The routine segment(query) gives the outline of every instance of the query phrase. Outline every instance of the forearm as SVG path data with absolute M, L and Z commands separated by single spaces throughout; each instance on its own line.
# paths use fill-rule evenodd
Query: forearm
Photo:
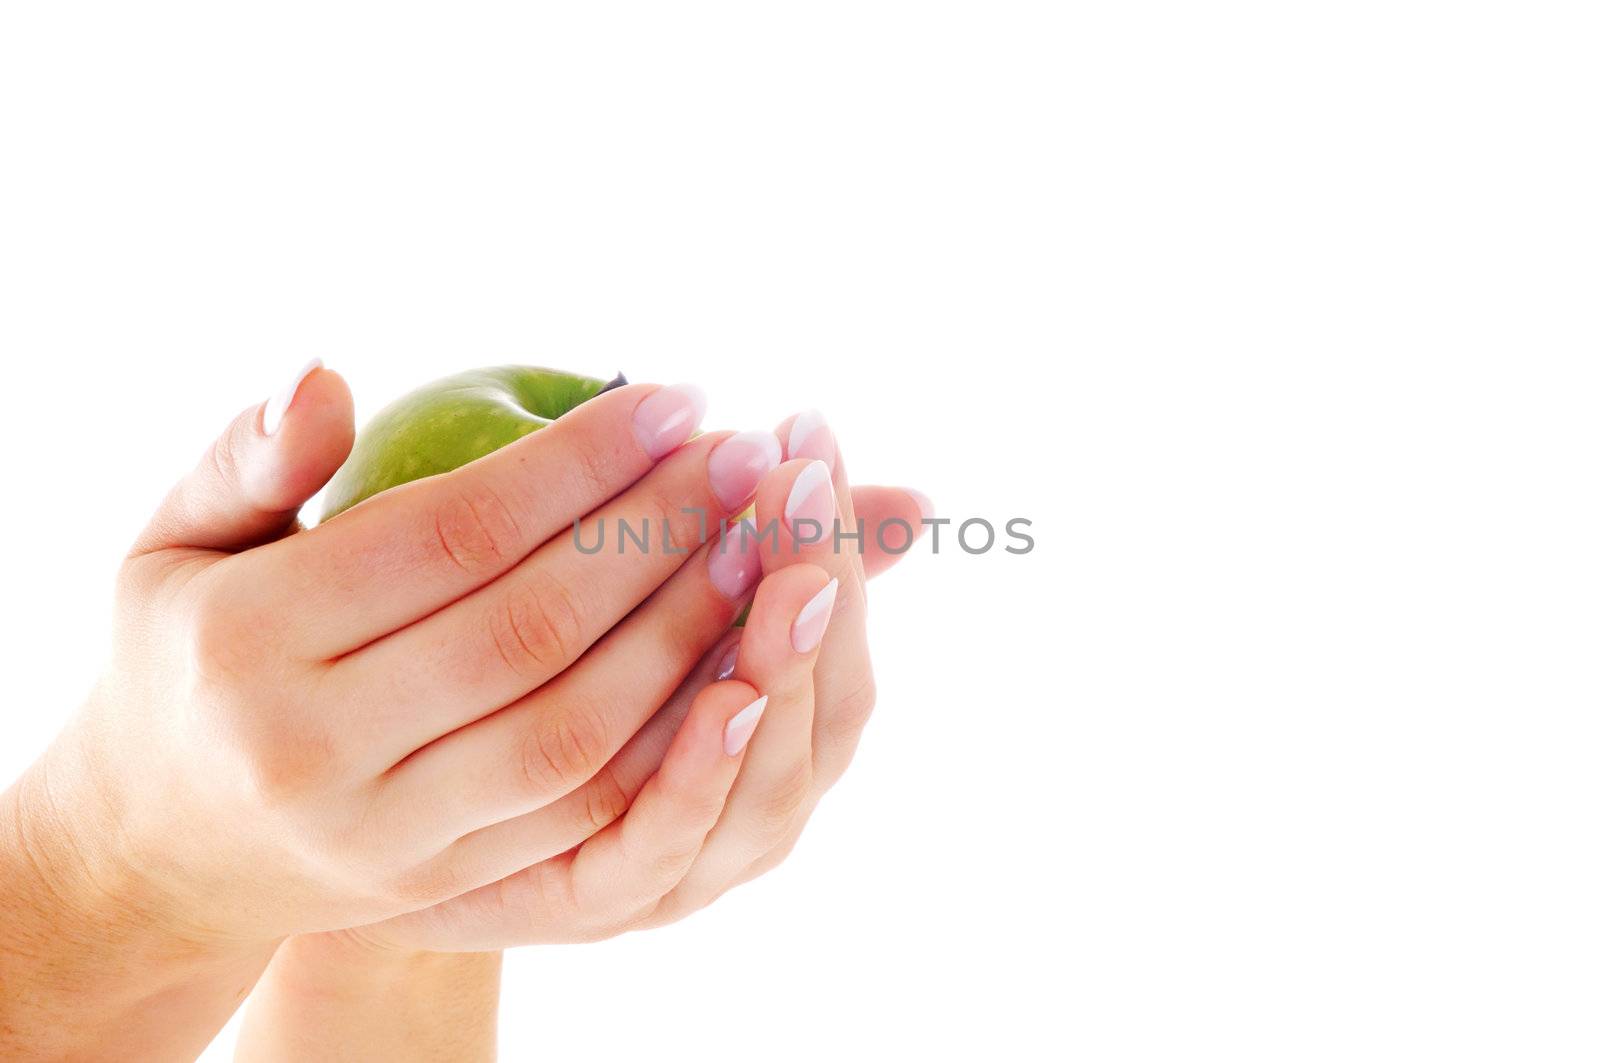
M 194 1059 L 232 1014 L 271 957 L 271 945 L 221 947 L 180 932 L 165 918 L 160 900 L 133 878 L 85 857 L 101 824 L 93 817 L 80 818 L 48 800 L 43 762 L 0 797 L 0 1058 L 11 1060 L 54 1059 Z
M 446 1059 L 467 1062 L 494 1059 L 501 953 L 434 953 L 376 949 L 343 934 L 317 934 L 289 939 L 279 949 L 252 996 L 241 1033 L 236 1059 L 243 1063 L 367 1059 L 394 1061 Z

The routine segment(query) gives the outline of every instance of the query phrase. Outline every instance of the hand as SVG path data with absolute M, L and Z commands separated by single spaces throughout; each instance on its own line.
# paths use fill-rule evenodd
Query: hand
M 764 570 L 774 574 L 796 565 L 818 565 L 838 581 L 838 595 L 814 670 L 815 712 L 809 728 L 781 734 L 773 727 L 758 736 L 723 814 L 691 872 L 658 907 L 649 925 L 667 924 L 709 904 L 728 889 L 776 867 L 792 851 L 817 804 L 848 768 L 877 698 L 866 633 L 866 581 L 893 566 L 922 533 L 934 510 L 926 496 L 910 489 L 876 486 L 851 488 L 835 437 L 820 415 L 814 412 L 788 418 L 776 429 L 785 446 L 786 463 L 763 479 L 756 497 L 757 522 L 764 529 L 773 525 L 777 535 L 761 540 Z M 733 676 L 744 676 L 749 651 L 737 641 L 729 650 L 737 662 Z M 835 536 L 835 519 L 843 532 L 861 534 Z M 822 467 L 811 473 L 806 468 L 819 461 Z
M 247 410 L 163 506 L 121 572 L 114 661 L 85 710 L 12 794 L 31 851 L 62 896 L 92 898 L 107 887 L 139 906 L 142 917 L 199 946 L 251 945 L 295 933 L 380 920 L 495 881 L 539 859 L 524 837 L 492 827 L 560 801 L 596 773 L 668 697 L 746 601 L 760 571 L 755 551 L 695 546 L 703 519 L 711 525 L 743 506 L 780 449 L 770 434 L 709 434 L 687 443 L 700 409 L 689 393 L 633 385 L 599 396 L 553 425 L 460 470 L 392 490 L 311 531 L 293 532 L 293 512 L 342 462 L 350 443 L 350 397 L 339 377 L 318 369 L 306 378 L 272 434 L 260 410 Z M 579 514 L 614 529 L 620 519 L 662 530 L 681 551 L 581 554 L 570 529 Z M 726 693 L 711 698 L 709 712 L 726 710 Z
M 831 608 L 834 584 L 822 569 L 798 564 L 761 582 L 743 633 L 746 667 L 738 680 L 711 681 L 695 695 L 658 765 L 634 796 L 615 789 L 615 777 L 602 774 L 561 803 L 488 828 L 460 843 L 464 854 L 472 848 L 502 849 L 511 838 L 546 854 L 543 859 L 503 879 L 431 907 L 348 932 L 351 936 L 386 948 L 449 951 L 494 950 L 515 945 L 598 940 L 644 924 L 694 864 L 707 835 L 717 822 L 752 735 L 809 726 L 812 712 L 812 667 Z
M 702 830 L 683 815 L 686 842 L 669 829 L 655 830 L 632 861 L 622 862 L 598 840 L 511 878 L 506 889 L 493 888 L 373 927 L 300 936 L 282 946 L 253 994 L 239 1043 L 240 1060 L 347 1058 L 360 1052 L 391 1058 L 493 1059 L 493 1027 L 481 1017 L 492 1012 L 497 995 L 498 952 L 427 951 L 472 948 L 491 950 L 535 940 L 595 938 L 661 918 L 661 898 L 683 881 L 684 861 Z M 776 589 L 764 582 L 745 630 L 730 633 L 702 662 L 669 702 L 589 784 L 565 800 L 566 810 L 552 806 L 506 828 L 545 834 L 552 855 L 608 830 L 618 831 L 617 818 L 638 816 L 636 796 L 667 755 L 668 745 L 690 741 L 684 723 L 706 689 L 730 674 L 741 637 L 753 640 L 743 665 L 757 683 L 770 662 L 784 663 L 790 656 L 767 617 Z M 917 493 L 889 487 L 857 487 L 847 495 L 868 532 L 855 559 L 866 577 L 884 571 L 902 555 L 892 533 L 880 540 L 876 530 L 886 521 L 900 520 L 920 530 L 918 517 L 930 507 Z M 832 682 L 849 682 L 867 668 L 864 628 L 842 643 L 829 625 L 813 670 L 818 684 L 826 668 Z M 792 737 L 802 743 L 806 705 L 768 703 L 762 734 L 787 717 Z M 786 851 L 827 783 L 813 779 L 804 808 L 792 814 L 787 799 L 775 806 L 790 826 L 781 843 Z M 581 886 L 580 861 L 614 871 L 628 886 L 606 883 Z M 841 739 L 853 746 L 865 712 L 823 741 L 825 750 Z M 835 719 L 834 705 L 819 705 L 817 720 Z M 759 861 L 769 866 L 782 856 L 768 850 Z M 842 469 L 834 482 L 844 491 Z
M 820 797 L 844 771 L 871 707 L 872 677 L 866 649 L 864 579 L 893 565 L 931 508 L 919 493 L 884 487 L 849 489 L 829 431 L 820 423 L 798 444 L 788 421 L 780 429 L 792 452 L 807 453 L 820 444 L 834 477 L 806 481 L 818 493 L 809 512 L 830 530 L 827 542 L 795 545 L 784 507 L 808 461 L 792 461 L 764 479 L 757 493 L 759 526 L 775 522 L 778 538 L 761 540 L 767 563 L 786 579 L 804 572 L 803 597 L 776 576 L 765 579 L 746 627 L 721 641 L 657 715 L 591 781 L 557 805 L 491 829 L 539 839 L 551 858 L 489 888 L 350 934 L 381 949 L 495 949 L 538 942 L 583 940 L 674 920 L 708 903 L 730 886 L 776 865 L 790 849 Z M 636 795 L 682 735 L 704 689 L 731 676 L 747 681 L 774 699 L 729 799 L 705 843 L 669 859 L 656 850 L 661 867 L 608 868 L 608 883 L 632 875 L 626 903 L 615 903 L 612 894 L 578 888 L 571 848 L 596 831 L 594 859 L 603 852 L 598 841 L 637 811 Z M 844 527 L 854 526 L 858 506 L 866 533 L 859 542 L 843 537 L 838 554 L 832 549 L 832 513 L 836 489 Z M 817 655 L 814 680 L 801 691 L 789 672 L 806 657 Z M 794 627 L 812 600 L 813 633 Z M 852 617 L 841 630 L 839 615 Z

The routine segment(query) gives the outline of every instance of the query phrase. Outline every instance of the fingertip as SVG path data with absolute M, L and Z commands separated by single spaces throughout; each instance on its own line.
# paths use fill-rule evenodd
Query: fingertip
M 822 595 L 827 598 L 827 608 L 821 610 L 820 627 L 825 628 L 838 582 L 824 567 L 807 562 L 796 562 L 766 576 L 758 587 L 739 650 L 735 673 L 741 677 L 754 677 L 764 689 L 770 687 L 770 680 L 798 662 L 799 656 L 816 647 L 800 649 L 795 640 L 796 626 L 811 608 L 800 633 L 808 636 L 817 623 L 818 609 L 812 608 Z
M 832 615 L 839 588 L 839 580 L 834 576 L 804 604 L 790 626 L 790 641 L 795 653 L 809 654 L 819 647 Z
M 691 708 L 691 718 L 702 717 L 713 721 L 719 727 L 745 707 L 760 696 L 760 692 L 750 683 L 739 679 L 727 679 L 711 683 L 697 695 Z
M 276 424 L 271 424 L 273 398 L 262 415 L 263 460 L 251 468 L 248 492 L 254 502 L 263 509 L 282 511 L 297 509 L 323 487 L 348 457 L 355 442 L 354 407 L 351 391 L 343 377 L 314 360 L 276 415 Z
M 776 567 L 791 564 L 802 551 L 813 554 L 833 543 L 834 520 L 838 508 L 834 491 L 825 465 L 813 459 L 791 459 L 772 470 L 758 484 L 754 499 L 759 534 L 758 543 Z M 804 534 L 796 534 L 796 528 L 801 528 Z M 818 493 L 825 486 L 826 494 Z M 813 497 L 818 501 L 807 504 Z
M 796 415 L 788 421 L 786 434 L 782 436 L 785 442 L 785 456 L 790 459 L 804 459 L 820 461 L 825 465 L 831 479 L 835 470 L 837 461 L 837 444 L 831 429 L 820 411 L 812 409 Z
M 765 705 L 765 698 L 752 684 L 738 679 L 725 679 L 714 682 L 702 690 L 695 698 L 684 726 L 685 730 L 691 730 L 690 743 L 699 750 L 714 750 L 726 756 L 736 756 L 748 741 Z
M 656 389 L 637 403 L 632 412 L 632 429 L 636 440 L 651 462 L 659 461 L 691 438 L 703 419 L 707 408 L 706 396 L 700 388 L 691 384 L 678 384 Z
M 879 574 L 896 564 L 927 531 L 929 526 L 926 522 L 935 519 L 934 505 L 927 495 L 915 489 L 864 484 L 851 490 L 856 516 L 862 527 L 861 554 L 866 576 L 870 578 Z
M 712 683 L 697 694 L 658 771 L 659 785 L 669 793 L 725 796 L 737 774 L 735 761 L 754 732 L 767 699 L 750 683 L 734 679 Z
M 747 746 L 765 710 L 769 700 L 768 696 L 762 695 L 744 707 L 729 720 L 724 729 L 724 754 L 729 757 L 738 757 Z
M 733 675 L 736 668 L 739 645 L 739 639 L 735 638 L 717 658 L 717 663 L 713 676 L 714 681 L 720 681 L 730 679 Z
M 924 493 L 913 488 L 900 488 L 903 492 L 909 496 L 915 504 L 923 521 L 934 519 L 936 513 L 936 509 L 931 499 Z
M 321 357 L 313 357 L 302 366 L 285 385 L 269 397 L 261 409 L 260 428 L 263 435 L 272 436 L 279 430 L 288 412 L 292 407 L 304 383 L 310 375 L 323 367 Z

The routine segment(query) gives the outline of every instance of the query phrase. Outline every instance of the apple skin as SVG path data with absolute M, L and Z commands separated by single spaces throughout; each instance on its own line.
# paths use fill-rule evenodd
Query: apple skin
M 627 382 L 621 375 L 609 382 L 550 368 L 507 365 L 473 370 L 446 377 L 412 391 L 379 411 L 358 435 L 350 455 L 326 487 L 321 516 L 323 522 L 377 493 L 404 483 L 456 469 L 549 424 L 573 408 L 604 391 Z

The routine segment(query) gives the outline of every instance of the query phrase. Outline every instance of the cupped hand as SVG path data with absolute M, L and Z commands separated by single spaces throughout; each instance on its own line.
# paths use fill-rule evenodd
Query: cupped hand
M 760 575 L 758 553 L 739 535 L 726 551 L 703 533 L 746 505 L 760 477 L 780 461 L 780 442 L 769 433 L 692 435 L 702 407 L 693 391 L 637 385 L 602 394 L 546 428 L 455 472 L 395 488 L 312 530 L 298 530 L 294 514 L 344 460 L 352 439 L 350 398 L 342 379 L 316 368 L 282 401 L 243 412 L 151 521 L 121 571 L 113 660 L 86 707 L 15 791 L 27 842 L 68 895 L 113 896 L 192 941 L 251 942 L 390 918 L 497 881 L 544 858 L 537 839 L 494 827 L 567 800 L 601 770 L 676 689 L 749 599 Z M 696 719 L 708 734 L 755 698 L 743 681 L 709 691 Z M 621 520 L 653 537 L 652 549 L 582 551 L 601 525 L 614 536 Z M 661 784 L 660 804 L 670 804 L 705 750 L 696 729 Z M 705 763 L 713 789 L 736 760 Z M 684 790 L 694 812 L 705 813 L 713 798 Z M 620 829 L 606 839 L 627 854 L 634 836 Z
M 590 781 L 558 803 L 461 840 L 460 849 L 498 848 L 512 835 L 548 858 L 488 887 L 414 913 L 340 935 L 341 944 L 442 951 L 485 950 L 542 942 L 587 940 L 683 918 L 729 888 L 777 865 L 792 848 L 821 797 L 846 769 L 872 706 L 874 688 L 866 638 L 864 580 L 894 565 L 917 535 L 932 507 L 918 492 L 888 487 L 850 488 L 827 426 L 812 415 L 796 434 L 793 418 L 779 427 L 790 461 L 764 478 L 757 492 L 757 543 L 768 569 L 745 627 L 724 637 L 655 716 Z M 664 814 L 648 780 L 709 728 L 698 718 L 716 715 L 717 703 L 702 700 L 732 679 L 769 698 L 764 719 L 728 792 L 707 797 L 704 814 L 716 807 L 712 823 L 684 808 L 676 818 Z M 632 832 L 633 860 L 624 860 L 616 840 Z M 845 531 L 861 525 L 861 537 L 833 535 L 835 517 Z
M 640 774 L 626 780 L 613 766 L 561 803 L 491 827 L 460 841 L 454 859 L 477 867 L 480 852 L 497 853 L 513 843 L 542 850 L 547 857 L 503 879 L 431 907 L 349 932 L 358 941 L 383 947 L 443 951 L 495 950 L 516 945 L 597 940 L 645 924 L 697 863 L 706 838 L 716 828 L 729 792 L 750 769 L 745 752 L 753 736 L 809 730 L 813 703 L 812 668 L 831 609 L 835 583 L 817 566 L 795 565 L 761 582 L 743 632 L 745 666 L 737 680 L 707 676 L 675 727 L 653 774 L 636 751 L 625 757 Z
M 667 924 L 709 904 L 732 887 L 768 872 L 786 859 L 825 793 L 840 779 L 851 762 L 878 695 L 868 647 L 866 581 L 897 563 L 923 533 L 934 509 L 928 497 L 911 489 L 877 486 L 851 488 L 835 436 L 815 411 L 788 418 L 776 430 L 784 444 L 785 464 L 763 478 L 755 498 L 763 567 L 771 580 L 792 567 L 820 567 L 834 579 L 838 592 L 814 669 L 815 710 L 806 727 L 781 733 L 774 727 L 757 736 L 723 814 L 690 873 L 660 902 L 647 926 Z M 738 679 L 758 665 L 745 641 L 721 651 L 735 661 L 731 676 Z

